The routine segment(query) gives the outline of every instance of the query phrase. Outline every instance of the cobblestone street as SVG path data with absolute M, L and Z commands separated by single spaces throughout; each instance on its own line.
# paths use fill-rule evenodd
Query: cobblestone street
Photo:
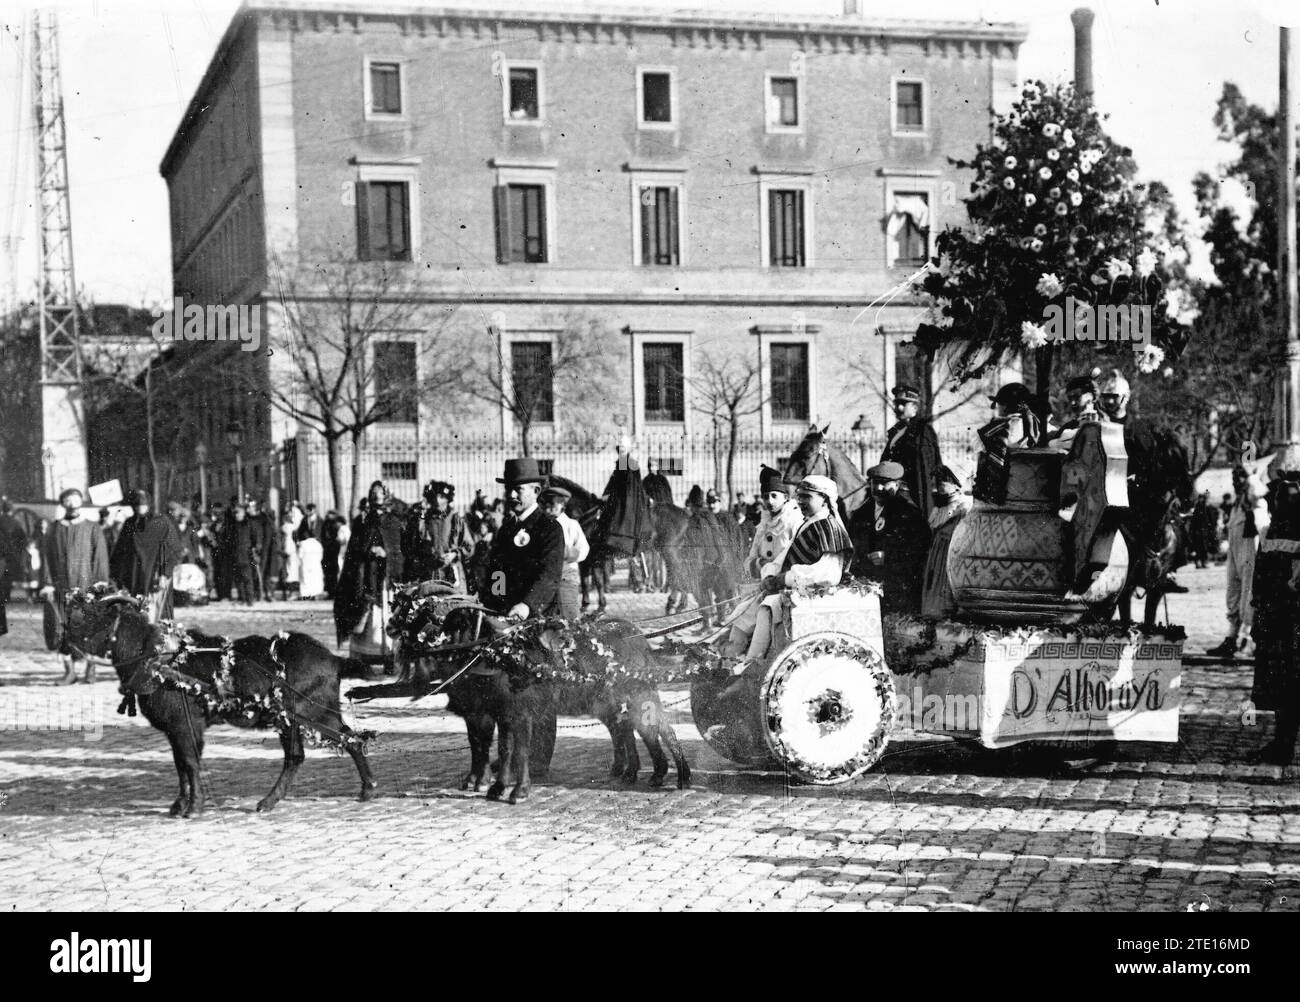
M 10 605 L 11 633 L 0 643 L 0 898 L 7 909 L 639 909 L 1187 910 L 1296 911 L 1300 903 L 1300 788 L 1292 770 L 1244 765 L 1244 755 L 1270 737 L 1271 716 L 1244 720 L 1240 707 L 1250 688 L 1251 668 L 1188 667 L 1178 745 L 1124 744 L 1111 762 L 1066 764 L 1028 752 L 994 755 L 952 740 L 899 732 L 879 766 L 852 785 L 824 788 L 787 786 L 781 775 L 747 772 L 711 753 L 691 723 L 684 687 L 663 693 L 696 772 L 692 790 L 653 789 L 608 778 L 609 736 L 595 721 L 563 718 L 551 778 L 516 808 L 456 789 L 469 759 L 462 725 L 437 698 L 414 704 L 392 700 L 352 707 L 350 722 L 380 732 L 370 756 L 380 784 L 378 800 L 357 803 L 358 779 L 349 759 L 311 749 L 292 795 L 268 815 L 253 811 L 277 775 L 282 755 L 275 733 L 213 728 L 204 757 L 213 805 L 202 819 L 176 822 L 165 815 L 175 793 L 175 773 L 165 739 L 142 719 L 117 716 L 117 680 L 103 670 L 98 684 L 56 688 L 57 660 L 41 646 L 36 609 Z M 176 613 L 185 623 L 236 635 L 302 627 L 328 642 L 333 623 L 323 602 L 245 611 L 219 606 Z M 1174 621 L 1188 624 L 1187 653 L 1200 652 L 1222 638 L 1222 567 L 1181 573 L 1193 592 L 1170 601 Z M 656 614 L 662 597 L 616 593 L 610 610 L 635 619 Z

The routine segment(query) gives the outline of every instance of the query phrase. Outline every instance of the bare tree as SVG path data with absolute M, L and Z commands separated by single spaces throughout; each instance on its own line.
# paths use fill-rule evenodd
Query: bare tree
M 914 353 L 913 377 L 921 396 L 921 414 L 935 420 L 958 410 L 970 402 L 984 395 L 986 389 L 983 382 L 958 385 L 955 380 L 949 385 L 952 395 L 945 405 L 936 409 L 936 402 L 952 374 L 950 369 L 934 350 L 911 344 L 905 348 Z M 844 365 L 844 389 L 854 393 L 865 393 L 888 407 L 893 405 L 891 375 L 874 362 L 874 353 L 844 352 L 840 358 Z M 878 329 L 877 335 L 884 337 L 884 332 Z
M 489 326 L 491 344 L 487 351 L 479 353 L 464 372 L 464 392 L 498 409 L 505 409 L 513 418 L 520 433 L 523 455 L 532 455 L 531 432 L 538 423 L 554 420 L 554 415 L 562 410 L 573 416 L 599 398 L 604 400 L 614 376 L 612 334 L 602 320 L 578 313 L 565 314 L 549 340 L 534 342 L 512 342 L 508 345 L 497 323 Z M 536 349 L 518 347 L 535 343 Z
M 761 374 L 757 359 L 726 356 L 720 361 L 712 355 L 704 355 L 699 361 L 696 373 L 690 381 L 693 410 L 711 416 L 715 428 L 714 443 L 715 473 L 721 474 L 721 444 L 717 426 L 723 425 L 726 438 L 725 465 L 725 479 L 728 501 L 734 499 L 734 465 L 741 425 L 744 419 L 761 411 L 765 400 L 761 392 Z
M 273 281 L 281 316 L 267 336 L 271 352 L 282 356 L 289 369 L 287 380 L 275 374 L 257 389 L 274 408 L 320 434 L 325 441 L 335 508 L 351 511 L 361 497 L 360 458 L 366 430 L 378 422 L 416 416 L 420 400 L 453 396 L 460 382 L 455 353 L 447 349 L 454 312 L 443 315 L 431 327 L 426 324 L 408 263 L 360 262 L 336 251 L 316 257 L 311 265 L 297 268 L 282 260 L 273 261 Z M 340 445 L 347 438 L 352 446 L 351 505 L 346 507 Z M 399 352 L 385 347 L 394 341 L 412 346 Z

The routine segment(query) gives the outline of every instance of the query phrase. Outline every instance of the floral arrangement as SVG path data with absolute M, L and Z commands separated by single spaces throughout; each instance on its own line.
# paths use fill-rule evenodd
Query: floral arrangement
M 1095 345 L 1099 352 L 1138 349 L 1137 368 L 1150 373 L 1178 354 L 1186 343 L 1187 331 L 1169 316 L 1164 262 L 1149 244 L 1147 192 L 1135 179 L 1136 169 L 1130 150 L 1114 143 L 1102 129 L 1102 119 L 1088 101 L 1077 99 L 1070 84 L 1052 87 L 1031 81 L 1009 113 L 997 118 L 992 141 L 978 146 L 973 160 L 952 160 L 953 165 L 975 170 L 970 197 L 965 199 L 971 227 L 946 229 L 937 240 L 938 256 L 914 284 L 933 301 L 929 317 L 917 330 L 916 344 L 928 353 L 950 352 L 957 382 L 980 377 L 1015 354 L 1032 352 L 1037 367 L 1038 391 L 1044 407 L 1055 344 L 1046 319 L 1048 306 L 1064 306 L 1067 297 L 1091 306 L 1139 306 L 1151 308 L 1151 338 L 1146 344 L 1109 342 Z

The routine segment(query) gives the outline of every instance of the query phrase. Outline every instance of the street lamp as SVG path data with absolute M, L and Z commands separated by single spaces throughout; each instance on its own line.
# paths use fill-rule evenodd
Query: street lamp
M 238 498 L 242 503 L 244 495 L 244 482 L 241 450 L 243 442 L 244 429 L 241 422 L 233 419 L 225 428 L 227 442 L 234 452 L 236 464 L 237 494 Z
M 208 508 L 206 474 L 206 466 L 208 455 L 208 450 L 205 444 L 200 441 L 195 446 L 195 457 L 199 471 L 200 509 L 201 513 L 206 514 Z
M 860 414 L 851 427 L 852 439 L 859 449 L 859 470 L 864 473 L 867 469 L 866 451 L 870 436 L 870 426 L 864 414 Z

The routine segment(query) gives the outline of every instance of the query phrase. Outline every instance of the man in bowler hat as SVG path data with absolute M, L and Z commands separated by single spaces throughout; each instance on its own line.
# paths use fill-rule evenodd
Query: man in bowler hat
M 564 534 L 558 522 L 539 507 L 539 496 L 545 482 L 534 458 L 506 460 L 504 476 L 496 480 L 505 486 L 508 513 L 501 529 L 493 539 L 486 584 L 479 598 L 484 605 L 514 619 L 534 618 L 556 612 L 558 591 L 563 569 L 565 549 Z

